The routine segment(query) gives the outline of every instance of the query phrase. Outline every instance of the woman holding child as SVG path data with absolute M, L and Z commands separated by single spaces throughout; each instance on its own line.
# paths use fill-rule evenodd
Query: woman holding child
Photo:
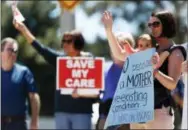
M 154 81 L 154 97 L 155 95 L 154 103 L 154 107 L 155 111 L 154 120 L 144 123 L 135 123 L 131 124 L 131 129 L 173 129 L 174 127 L 174 117 L 172 107 L 172 100 L 170 95 L 170 91 L 176 88 L 179 78 L 181 74 L 181 65 L 184 60 L 185 60 L 186 54 L 184 48 L 179 47 L 175 46 L 174 42 L 170 39 L 175 36 L 176 32 L 176 25 L 175 20 L 173 16 L 170 12 L 166 11 L 158 11 L 160 12 L 152 13 L 152 14 L 149 20 L 148 25 L 151 31 L 151 35 L 154 37 L 158 44 L 156 48 L 156 52 L 157 51 L 159 55 L 164 53 L 165 52 L 169 52 L 165 54 L 165 56 L 164 61 L 159 65 L 159 61 L 156 56 L 156 55 L 152 57 L 152 64 L 156 63 L 155 66 L 153 73 L 155 78 Z M 103 15 L 102 20 L 104 24 L 109 43 L 109 45 L 114 55 L 115 56 L 121 60 L 126 61 L 126 57 L 131 53 L 127 51 L 122 52 L 119 48 L 118 44 L 118 42 L 114 35 L 112 31 L 112 27 L 113 21 L 110 12 L 106 11 L 105 11 Z M 133 53 L 134 51 L 130 52 Z

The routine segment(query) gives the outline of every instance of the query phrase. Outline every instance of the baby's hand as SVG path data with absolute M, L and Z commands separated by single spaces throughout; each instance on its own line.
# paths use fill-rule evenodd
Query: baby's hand
M 160 66 L 159 62 L 160 58 L 157 52 L 152 56 L 151 60 L 153 68 L 154 69 L 158 69 Z
M 182 69 L 181 68 L 182 73 L 188 73 L 188 60 L 187 60 L 183 62 L 181 67 Z

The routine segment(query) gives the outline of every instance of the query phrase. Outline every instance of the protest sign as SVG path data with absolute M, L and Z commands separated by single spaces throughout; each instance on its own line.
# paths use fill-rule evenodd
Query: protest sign
M 128 56 L 124 64 L 123 68 L 118 84 L 113 100 L 105 125 L 105 129 L 109 126 L 124 124 L 134 123 L 139 122 L 146 122 L 150 120 L 153 120 L 154 116 L 154 99 L 153 70 L 151 60 L 151 58 L 155 51 L 155 49 L 147 49 L 146 51 L 138 52 Z
M 103 58 L 83 57 L 76 57 L 72 58 L 68 57 L 59 57 L 57 61 L 57 90 L 61 90 L 61 93 L 64 94 L 72 94 L 73 90 L 76 89 L 79 94 L 98 94 L 100 90 L 103 90 L 104 86 L 104 81 L 103 64 L 104 60 Z
M 13 18 L 18 22 L 23 22 L 25 19 L 17 7 L 17 3 L 18 2 L 14 1 L 11 7 L 12 8 Z

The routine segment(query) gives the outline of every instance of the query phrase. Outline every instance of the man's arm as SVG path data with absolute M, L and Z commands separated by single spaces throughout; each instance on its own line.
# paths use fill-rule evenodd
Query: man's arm
M 38 129 L 39 116 L 40 108 L 40 99 L 38 94 L 36 93 L 34 93 L 30 92 L 29 94 L 29 98 L 31 106 L 31 116 L 30 129 Z
M 35 82 L 33 75 L 29 69 L 27 68 L 26 67 L 25 75 L 24 79 L 25 77 L 26 93 L 27 93 L 29 97 L 32 115 L 31 116 L 30 128 L 33 129 L 37 129 L 38 127 L 38 122 L 40 107 L 40 99 L 38 93 L 37 95 L 37 90 Z
M 38 42 L 36 39 L 36 38 L 25 25 L 25 24 L 21 22 L 17 22 L 15 19 L 13 22 L 14 26 L 17 30 L 21 32 L 22 35 L 26 38 L 27 42 L 33 46 L 45 59 L 48 62 L 55 67 L 56 67 L 56 59 L 60 54 L 58 53 L 54 50 L 50 48 L 46 47 Z

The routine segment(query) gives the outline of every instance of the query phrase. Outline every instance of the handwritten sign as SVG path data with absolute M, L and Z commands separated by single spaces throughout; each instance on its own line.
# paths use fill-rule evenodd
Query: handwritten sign
M 78 92 L 79 93 L 86 94 L 90 94 L 90 93 L 94 94 L 94 93 L 98 94 L 100 90 L 104 88 L 104 83 L 103 64 L 104 60 L 103 58 L 99 58 L 79 57 L 71 58 L 65 57 L 60 57 L 62 58 L 58 58 L 57 65 L 57 87 L 58 91 L 60 89 L 62 94 L 72 94 L 72 92 L 76 87 Z
M 154 98 L 153 77 L 153 71 L 151 62 L 151 58 L 155 51 L 155 49 L 148 49 L 148 50 L 136 53 L 133 54 L 128 57 L 125 62 L 123 68 L 113 100 L 107 119 L 105 125 L 105 129 L 109 126 L 124 124 L 134 123 L 139 122 L 145 122 L 153 119 L 154 117 Z
M 14 1 L 11 7 L 12 8 L 13 18 L 18 22 L 23 22 L 25 19 L 17 7 L 17 3 L 18 2 Z

